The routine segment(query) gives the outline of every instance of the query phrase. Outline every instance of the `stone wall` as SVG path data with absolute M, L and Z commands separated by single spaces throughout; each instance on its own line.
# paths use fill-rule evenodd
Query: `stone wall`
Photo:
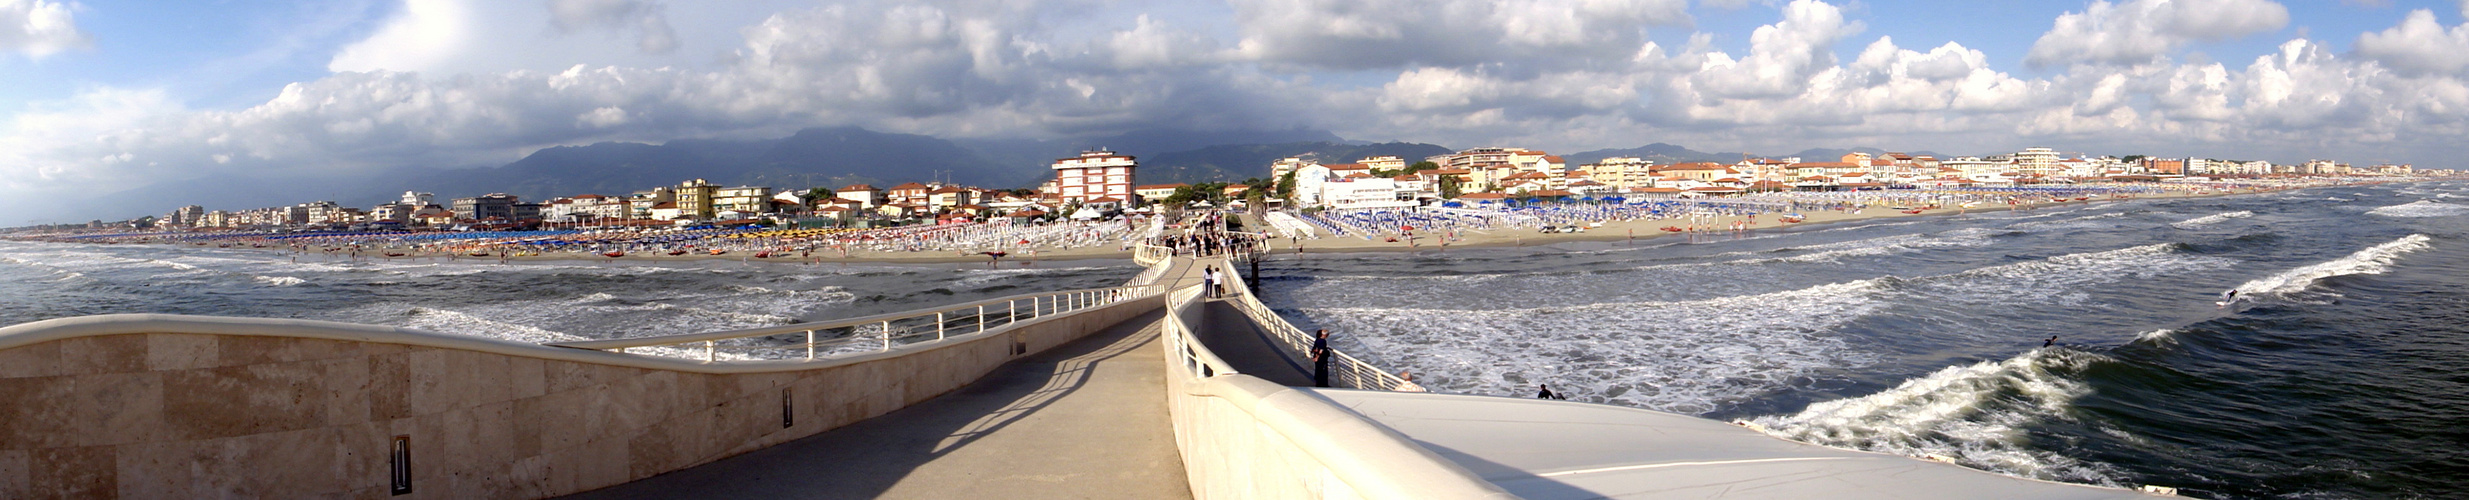
M 964 386 L 1017 355 L 1016 344 L 1036 353 L 1157 308 L 1163 300 L 1154 297 L 1020 323 L 975 336 L 834 361 L 705 364 L 340 323 L 151 315 L 118 315 L 54 320 L 0 329 L 0 498 L 391 497 L 394 437 L 408 437 L 411 498 L 537 498 L 590 490 L 717 460 L 874 417 Z

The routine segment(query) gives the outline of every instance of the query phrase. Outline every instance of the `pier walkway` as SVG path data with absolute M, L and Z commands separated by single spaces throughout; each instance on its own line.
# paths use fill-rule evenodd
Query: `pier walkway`
M 892 413 L 813 436 L 688 469 L 567 497 L 572 499 L 789 498 L 1018 498 L 1190 498 L 1190 492 L 1163 400 L 1163 350 L 1156 345 L 1162 311 L 1153 311 L 1072 343 L 1008 364 L 965 388 Z

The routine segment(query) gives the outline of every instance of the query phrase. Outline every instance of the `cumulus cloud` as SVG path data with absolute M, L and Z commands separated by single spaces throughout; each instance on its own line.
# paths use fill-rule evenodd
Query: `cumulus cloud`
M 1242 35 L 1240 48 L 1245 55 L 1261 61 L 1321 68 L 1352 69 L 1397 68 L 1419 65 L 1455 66 L 1508 62 L 1572 64 L 1590 57 L 1618 57 L 1636 50 L 1644 40 L 1644 26 L 1681 26 L 1690 22 L 1686 0 L 1232 0 Z
M 452 65 L 458 57 L 472 49 L 479 16 L 468 3 L 458 0 L 406 0 L 402 11 L 391 17 L 371 36 L 343 47 L 328 65 L 329 70 L 339 72 L 388 70 L 437 72 Z
M 44 0 L 0 0 L 0 52 L 13 52 L 36 58 L 41 58 L 64 50 L 86 46 L 91 39 L 75 25 L 73 4 Z
M 1407 4 L 1265 0 L 1238 1 L 1232 26 L 1199 24 L 1168 14 L 1058 18 L 1037 13 L 1104 7 L 1028 0 L 857 1 L 780 12 L 741 27 L 735 49 L 710 68 L 592 63 L 478 72 L 451 63 L 476 50 L 473 19 L 497 14 L 487 2 L 419 0 L 336 57 L 334 75 L 288 85 L 272 99 L 240 109 L 188 109 L 163 90 L 96 88 L 69 100 L 35 104 L 0 127 L 0 188 L 62 190 L 160 181 L 221 172 L 351 174 L 398 166 L 497 163 L 549 145 L 727 135 L 774 136 L 807 126 L 844 125 L 947 136 L 1046 137 L 1107 134 L 1145 128 L 1327 128 L 1349 138 L 1586 149 L 1668 141 L 1711 150 L 1777 151 L 1856 145 L 1982 153 L 2035 145 L 2124 154 L 2224 154 L 2291 160 L 2355 152 L 2449 158 L 2449 142 L 2469 130 L 2469 63 L 2456 59 L 2464 28 L 2442 26 L 2421 10 L 2388 29 L 2361 36 L 2355 53 L 2340 53 L 2301 36 L 2245 64 L 2174 61 L 2187 43 L 2267 30 L 2286 19 L 2187 21 L 2187 9 L 2265 6 L 2228 0 L 2099 3 L 2062 21 L 2033 51 L 2074 42 L 2082 55 L 2047 76 L 2019 77 L 1991 66 L 2003 57 L 1955 42 L 1907 48 L 1888 36 L 1863 37 L 1864 24 L 1838 5 L 1816 0 L 1773 4 L 1774 21 L 1747 33 L 1747 49 L 1717 48 L 1709 32 L 1657 43 L 1644 38 L 1644 27 L 1688 23 L 1677 2 L 1561 1 Z M 618 2 L 520 3 L 530 26 L 577 32 L 629 32 L 654 3 Z M 1596 26 L 1594 12 L 1625 13 L 1627 21 Z M 2171 30 L 2167 40 L 2114 40 Z M 2071 30 L 2092 34 L 2057 43 L 2050 38 Z M 421 46 L 427 34 L 458 41 Z
M 2278 29 L 2289 23 L 2287 8 L 2271 0 L 2130 0 L 2119 4 L 2095 0 L 2085 12 L 2072 12 L 2059 16 L 2053 27 L 2036 41 L 2026 55 L 2026 62 L 2035 66 L 2078 63 L 2128 65 L 2150 62 L 2195 41 L 2219 41 Z
M 551 15 L 551 26 L 561 33 L 592 31 L 619 33 L 631 32 L 636 35 L 638 49 L 650 53 L 665 53 L 675 50 L 679 44 L 676 33 L 667 21 L 665 4 L 636 0 L 547 0 L 546 5 Z
M 2415 74 L 2442 74 L 2457 73 L 2469 66 L 2469 25 L 2455 26 L 2447 29 L 2438 23 L 2431 11 L 2420 9 L 2410 12 L 2399 25 L 2386 30 L 2361 34 L 2355 45 L 2358 54 L 2378 61 L 2394 69 Z

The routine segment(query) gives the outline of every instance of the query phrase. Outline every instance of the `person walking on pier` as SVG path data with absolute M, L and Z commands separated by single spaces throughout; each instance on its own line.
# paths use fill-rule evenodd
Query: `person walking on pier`
M 1313 378 L 1315 387 L 1329 387 L 1328 378 L 1328 369 L 1331 352 L 1327 342 L 1328 334 L 1325 329 L 1318 329 L 1316 333 L 1316 337 L 1309 353 L 1314 363 L 1314 369 Z
M 1204 269 L 1203 277 L 1204 285 L 1204 294 L 1206 298 L 1216 298 L 1219 294 L 1219 288 L 1221 279 L 1216 268 L 1212 266 Z

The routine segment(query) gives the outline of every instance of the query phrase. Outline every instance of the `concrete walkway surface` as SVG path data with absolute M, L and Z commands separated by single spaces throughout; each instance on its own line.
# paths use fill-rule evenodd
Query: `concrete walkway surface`
M 1053 499 L 1106 498 L 1172 499 L 1192 497 L 1164 399 L 1163 349 L 1158 343 L 1164 310 L 1131 319 L 1101 332 L 1006 365 L 969 386 L 895 412 L 813 436 L 688 469 L 566 497 L 578 499 L 709 498 L 756 499 L 789 498 Z

